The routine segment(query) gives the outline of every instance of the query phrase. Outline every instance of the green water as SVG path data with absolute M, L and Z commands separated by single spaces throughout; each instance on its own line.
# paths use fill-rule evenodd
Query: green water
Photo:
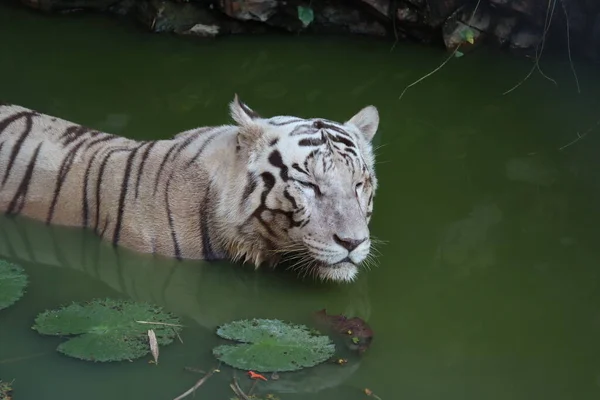
M 544 59 L 543 70 L 559 82 L 557 87 L 537 74 L 510 95 L 500 95 L 525 76 L 530 62 L 482 49 L 450 63 L 440 72 L 398 97 L 405 86 L 436 66 L 446 56 L 438 50 L 400 44 L 390 53 L 390 44 L 355 38 L 241 37 L 205 42 L 148 34 L 127 23 L 96 16 L 50 18 L 0 4 L 0 98 L 99 129 L 136 138 L 165 138 L 186 128 L 228 122 L 227 107 L 235 92 L 263 115 L 290 114 L 344 120 L 369 103 L 378 106 L 381 117 L 377 171 L 380 182 L 372 225 L 372 234 L 388 243 L 380 247 L 379 265 L 348 285 L 325 285 L 277 272 L 258 271 L 227 263 L 173 262 L 114 248 L 79 230 L 50 227 L 20 218 L 0 218 L 0 255 L 23 264 L 32 280 L 26 296 L 14 306 L 0 312 L 0 380 L 14 380 L 15 400 L 173 399 L 200 378 L 183 367 L 209 369 L 216 364 L 209 351 L 221 341 L 213 334 L 218 323 L 253 316 L 309 322 L 311 313 L 320 309 L 359 316 L 368 321 L 376 335 L 372 346 L 363 357 L 351 357 L 346 366 L 325 365 L 258 386 L 260 393 L 276 393 L 283 399 L 362 399 L 365 386 L 386 400 L 405 399 L 597 399 L 600 394 L 600 294 L 599 205 L 598 130 L 573 145 L 557 150 L 593 125 L 600 111 L 600 80 L 593 66 L 575 62 L 583 93 L 578 95 L 566 54 Z M 147 363 L 148 359 L 111 365 L 90 364 L 65 357 L 54 351 L 61 339 L 40 336 L 30 329 L 35 316 L 44 309 L 104 296 L 149 300 L 181 316 L 186 326 L 182 340 L 162 349 L 158 367 Z M 202 399 L 229 399 L 232 369 L 224 368 L 195 394 Z

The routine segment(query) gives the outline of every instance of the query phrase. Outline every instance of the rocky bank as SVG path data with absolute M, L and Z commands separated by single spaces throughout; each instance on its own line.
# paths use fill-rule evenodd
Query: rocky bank
M 412 40 L 433 45 L 442 45 L 451 50 L 460 44 L 462 53 L 485 43 L 532 55 L 545 36 L 545 48 L 566 48 L 568 39 L 572 53 L 600 62 L 600 0 L 353 0 L 94 0 L 0 0 L 5 1 L 17 1 L 31 8 L 48 12 L 58 13 L 94 11 L 111 13 L 134 18 L 153 32 L 165 32 L 188 36 L 211 38 L 232 34 L 266 33 L 272 31 L 312 34 L 358 34 L 398 40 Z

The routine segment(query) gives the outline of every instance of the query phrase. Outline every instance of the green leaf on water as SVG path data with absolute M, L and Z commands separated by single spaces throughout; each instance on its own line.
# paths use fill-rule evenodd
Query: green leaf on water
M 299 6 L 297 7 L 298 13 L 298 18 L 302 23 L 305 28 L 313 22 L 314 18 L 314 13 L 311 7 Z
M 474 32 L 471 28 L 467 28 L 463 30 L 462 29 L 461 35 L 464 40 L 471 44 L 474 44 Z
M 254 319 L 235 321 L 224 325 L 218 328 L 217 334 L 223 338 L 237 341 L 243 343 L 235 345 L 221 345 L 214 348 L 213 353 L 219 360 L 235 368 L 264 372 L 274 372 L 293 371 L 314 366 L 329 359 L 335 353 L 335 346 L 329 337 L 313 331 L 306 326 L 289 324 L 279 320 L 265 319 Z
M 463 56 L 465 54 L 460 51 L 456 51 L 454 55 L 457 58 L 459 58 Z
M 21 267 L 10 263 L 4 260 L 0 260 L 0 310 L 9 307 L 22 297 L 25 292 L 25 288 L 28 284 L 27 276 Z
M 157 307 L 146 303 L 140 303 L 107 299 L 103 300 L 96 299 L 84 304 L 74 303 L 61 309 L 45 311 L 37 316 L 33 328 L 41 334 L 62 336 L 71 335 L 78 335 L 60 344 L 56 350 L 66 355 L 83 360 L 101 362 L 131 360 L 142 357 L 151 351 L 148 339 L 148 329 L 154 330 L 158 344 L 163 346 L 171 343 L 181 329 L 179 319 Z M 135 321 L 153 322 L 151 324 L 140 323 Z

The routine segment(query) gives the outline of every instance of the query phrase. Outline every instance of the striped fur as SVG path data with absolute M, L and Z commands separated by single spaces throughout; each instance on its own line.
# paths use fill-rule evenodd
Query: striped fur
M 101 132 L 15 105 L 0 104 L 0 210 L 9 215 L 22 215 L 51 224 L 88 228 L 104 239 L 140 252 L 158 254 L 179 259 L 226 259 L 252 261 L 257 267 L 264 262 L 274 265 L 284 256 L 297 257 L 301 269 L 325 279 L 351 281 L 370 251 L 369 223 L 377 181 L 374 173 L 371 143 L 380 119 L 374 106 L 367 107 L 343 124 L 321 119 L 306 119 L 284 116 L 263 119 L 236 97 L 230 106 L 235 125 L 198 128 L 183 132 L 168 140 L 137 141 Z

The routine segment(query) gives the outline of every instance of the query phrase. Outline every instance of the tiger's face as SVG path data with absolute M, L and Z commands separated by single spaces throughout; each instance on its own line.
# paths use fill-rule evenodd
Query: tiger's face
M 372 106 L 366 107 L 345 123 L 340 123 L 318 118 L 308 119 L 284 116 L 262 118 L 236 97 L 231 106 L 232 116 L 239 123 L 238 146 L 248 157 L 248 172 L 260 197 L 260 204 L 252 209 L 252 221 L 254 228 L 276 253 L 295 262 L 293 267 L 305 273 L 313 274 L 325 280 L 351 281 L 356 277 L 359 267 L 369 255 L 371 248 L 369 223 L 373 209 L 373 200 L 377 186 L 371 142 L 378 128 L 379 120 L 377 109 Z

